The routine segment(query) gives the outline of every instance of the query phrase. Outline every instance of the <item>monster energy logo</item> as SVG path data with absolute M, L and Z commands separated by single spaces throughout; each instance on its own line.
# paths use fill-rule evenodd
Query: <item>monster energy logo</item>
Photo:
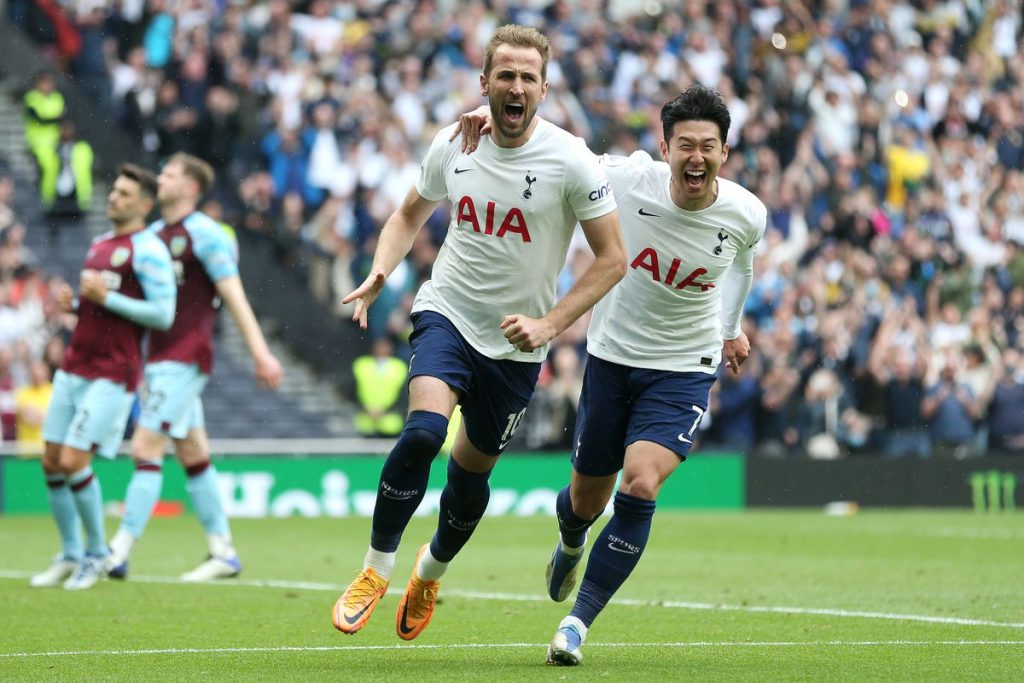
M 1015 492 L 1018 479 L 1016 474 L 1009 472 L 993 471 L 975 472 L 969 475 L 968 482 L 971 488 L 973 505 L 976 512 L 1013 512 L 1015 508 Z

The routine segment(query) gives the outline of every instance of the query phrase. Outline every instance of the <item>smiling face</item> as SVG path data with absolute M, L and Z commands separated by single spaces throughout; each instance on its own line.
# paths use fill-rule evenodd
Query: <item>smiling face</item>
M 728 156 L 728 146 L 721 138 L 719 126 L 712 121 L 700 120 L 685 120 L 674 123 L 670 139 L 661 141 L 661 153 L 671 169 L 670 189 L 673 201 L 681 208 L 692 211 L 701 210 L 713 204 L 717 196 L 717 175 Z
M 544 100 L 547 89 L 547 82 L 543 80 L 543 59 L 536 48 L 501 44 L 494 53 L 489 74 L 481 74 L 481 93 L 488 98 L 494 130 L 491 134 L 497 144 L 503 147 L 519 147 L 527 141 L 535 123 L 534 118 L 540 103 Z

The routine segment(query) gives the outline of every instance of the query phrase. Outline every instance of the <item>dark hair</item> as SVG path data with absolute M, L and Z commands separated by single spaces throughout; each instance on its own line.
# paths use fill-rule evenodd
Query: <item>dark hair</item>
M 713 90 L 702 85 L 697 84 L 688 88 L 678 96 L 664 105 L 661 111 L 661 118 L 663 126 L 663 132 L 666 142 L 670 141 L 675 123 L 681 121 L 710 121 L 718 126 L 722 144 L 726 142 L 731 121 L 730 113 L 720 94 Z
M 174 154 L 167 160 L 166 164 L 177 163 L 181 165 L 184 175 L 196 182 L 198 186 L 200 196 L 204 195 L 211 187 L 215 178 L 215 172 L 209 164 L 200 158 L 185 153 L 179 152 Z
M 117 175 L 125 177 L 137 183 L 141 190 L 143 195 L 151 199 L 156 198 L 157 188 L 157 180 L 155 175 L 150 171 L 138 165 L 130 163 L 122 163 L 117 170 Z

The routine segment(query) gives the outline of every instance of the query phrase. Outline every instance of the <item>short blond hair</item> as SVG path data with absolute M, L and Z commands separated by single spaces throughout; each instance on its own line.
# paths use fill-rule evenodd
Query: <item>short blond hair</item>
M 551 54 L 550 42 L 541 32 L 534 28 L 515 24 L 506 24 L 497 29 L 486 46 L 483 70 L 483 76 L 488 77 L 491 70 L 494 55 L 499 46 L 506 44 L 521 47 L 533 48 L 538 51 L 542 59 L 541 77 L 546 81 L 546 70 Z
M 174 154 L 167 160 L 166 164 L 176 163 L 181 165 L 184 175 L 197 183 L 200 196 L 204 195 L 211 187 L 215 179 L 215 173 L 212 167 L 205 161 L 197 157 L 184 153 L 180 152 Z

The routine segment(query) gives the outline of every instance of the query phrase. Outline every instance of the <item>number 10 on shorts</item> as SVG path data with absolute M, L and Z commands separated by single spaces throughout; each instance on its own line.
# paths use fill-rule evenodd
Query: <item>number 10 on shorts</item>
M 517 413 L 508 414 L 506 427 L 500 439 L 500 448 L 504 448 L 517 430 L 526 412 L 526 407 Z

